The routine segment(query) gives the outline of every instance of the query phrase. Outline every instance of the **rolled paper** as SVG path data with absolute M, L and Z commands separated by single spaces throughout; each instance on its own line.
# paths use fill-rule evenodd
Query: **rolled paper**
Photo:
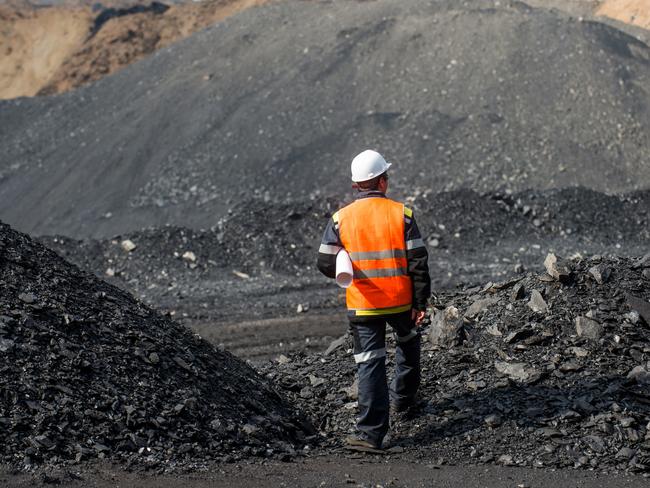
M 344 249 L 338 252 L 336 259 L 336 282 L 339 287 L 344 288 L 348 288 L 352 284 L 353 278 L 353 269 L 351 260 L 349 255 Z

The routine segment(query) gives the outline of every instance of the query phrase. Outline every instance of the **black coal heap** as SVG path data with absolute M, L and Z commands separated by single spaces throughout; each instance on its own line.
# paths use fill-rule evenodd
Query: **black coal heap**
M 391 444 L 411 457 L 440 462 L 481 464 L 490 463 L 536 467 L 575 467 L 650 473 L 650 270 L 650 255 L 640 259 L 593 257 L 566 261 L 550 254 L 545 261 L 547 271 L 541 275 L 532 273 L 503 282 L 442 292 L 433 297 L 432 320 L 423 343 L 423 378 L 420 403 L 408 413 L 393 419 Z M 332 345 L 328 354 L 306 356 L 298 354 L 268 366 L 269 373 L 312 417 L 334 446 L 353 428 L 356 393 L 354 369 L 349 343 L 342 339 Z
M 140 303 L 130 295 L 81 271 L 38 243 L 0 223 L 0 461 L 11 464 L 59 463 L 96 457 L 120 460 L 132 465 L 165 466 L 230 457 L 291 455 L 294 445 L 304 440 L 305 428 L 287 403 L 250 367 L 227 352 L 218 350 L 181 326 Z

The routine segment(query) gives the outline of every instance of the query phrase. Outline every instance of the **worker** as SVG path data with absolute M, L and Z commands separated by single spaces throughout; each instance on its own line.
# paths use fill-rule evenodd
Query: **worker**
M 343 250 L 348 252 L 353 265 L 353 281 L 346 291 L 346 300 L 358 374 L 358 403 L 357 432 L 345 440 L 346 448 L 367 451 L 380 450 L 389 428 L 389 412 L 404 412 L 414 405 L 420 380 L 420 354 L 421 340 L 418 328 L 424 321 L 427 301 L 430 295 L 430 280 L 428 266 L 428 254 L 411 209 L 387 197 L 389 164 L 378 152 L 366 150 L 354 158 L 351 165 L 353 188 L 357 190 L 354 202 L 335 212 L 327 224 L 319 250 L 317 267 L 327 277 L 336 278 L 336 255 Z M 395 373 L 389 389 L 387 383 L 385 362 L 386 350 L 385 343 L 387 322 L 391 327 L 396 341 Z

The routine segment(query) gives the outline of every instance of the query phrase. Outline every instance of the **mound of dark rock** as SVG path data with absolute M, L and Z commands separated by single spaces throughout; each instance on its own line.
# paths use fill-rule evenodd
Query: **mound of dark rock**
M 270 201 L 259 198 L 247 200 L 209 228 L 201 230 L 173 227 L 153 228 L 98 240 L 49 237 L 41 239 L 66 259 L 131 292 L 155 307 L 210 319 L 238 314 L 291 312 L 301 300 L 309 301 L 313 309 L 340 305 L 335 288 L 315 270 L 315 259 L 324 227 L 330 215 L 348 200 L 323 198 Z M 634 255 L 646 253 L 649 234 L 650 191 L 613 196 L 583 188 L 570 188 L 560 190 L 526 191 L 509 194 L 493 192 L 483 194 L 468 190 L 413 195 L 406 201 L 414 210 L 429 251 L 432 282 L 436 288 L 499 280 L 524 270 L 538 267 L 549 249 L 567 255 L 617 254 Z M 123 241 L 131 241 L 135 247 L 129 252 L 122 247 Z M 293 291 L 307 295 L 301 298 L 293 295 Z
M 549 255 L 545 261 L 546 273 L 530 274 L 508 281 L 440 293 L 432 298 L 432 322 L 425 331 L 421 402 L 407 414 L 393 419 L 392 445 L 405 450 L 408 456 L 453 463 L 490 463 L 542 467 L 580 467 L 650 472 L 650 273 L 650 256 L 640 259 L 597 257 L 568 261 Z M 354 367 L 347 341 L 341 340 L 328 354 L 282 358 L 278 365 L 268 365 L 268 373 L 311 414 L 333 446 L 354 426 L 355 402 Z
M 581 21 L 551 10 L 533 9 L 518 1 L 401 0 L 354 1 L 337 0 L 324 2 L 285 1 L 245 11 L 90 86 L 60 96 L 5 101 L 0 104 L 0 217 L 21 230 L 38 234 L 59 233 L 76 237 L 100 237 L 166 224 L 206 228 L 251 197 L 342 195 L 349 186 L 349 163 L 356 153 L 369 146 L 381 150 L 394 165 L 390 186 L 404 196 L 414 187 L 437 192 L 469 187 L 480 191 L 540 189 L 580 185 L 612 193 L 648 187 L 650 179 L 647 162 L 650 121 L 645 87 L 650 79 L 650 48 L 638 40 L 602 23 Z
M 324 281 L 315 270 L 315 260 L 323 226 L 337 207 L 325 201 L 270 204 L 261 200 L 250 200 L 227 218 L 217 221 L 212 228 L 199 230 L 174 227 L 152 228 L 99 240 L 78 240 L 60 236 L 41 238 L 42 242 L 71 262 L 132 293 L 156 308 L 211 319 L 221 317 L 232 318 L 234 312 L 250 317 L 270 310 L 295 310 L 302 299 L 292 296 L 317 282 L 323 285 Z
M 173 467 L 178 464 L 210 459 L 238 458 L 248 456 L 285 456 L 293 454 L 295 445 L 304 443 L 307 425 L 302 423 L 288 404 L 251 368 L 227 352 L 218 350 L 199 337 L 140 303 L 128 294 L 81 271 L 28 237 L 0 223 L 0 422 L 0 461 L 12 464 L 60 463 L 97 457 L 114 459 L 137 465 Z
M 152 277 L 162 271 L 171 278 L 189 270 L 200 276 L 212 269 L 226 270 L 229 274 L 233 270 L 259 275 L 267 271 L 279 271 L 289 275 L 298 276 L 313 274 L 316 256 L 322 233 L 328 218 L 339 208 L 336 200 L 328 199 L 313 201 L 302 199 L 280 202 L 268 202 L 261 199 L 250 199 L 241 204 L 238 208 L 225 218 L 216 220 L 210 228 L 202 229 L 169 226 L 145 229 L 116 236 L 110 239 L 77 239 L 61 236 L 42 237 L 43 242 L 76 264 L 100 274 L 111 268 L 108 274 L 121 276 L 127 282 L 133 277 Z M 125 249 L 122 244 L 128 240 L 136 247 Z

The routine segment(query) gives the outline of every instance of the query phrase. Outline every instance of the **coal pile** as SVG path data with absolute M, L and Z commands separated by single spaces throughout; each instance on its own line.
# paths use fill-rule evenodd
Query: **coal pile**
M 607 471 L 622 470 L 650 474 L 650 258 L 607 258 L 596 256 L 568 261 L 551 254 L 545 260 L 545 273 L 530 273 L 507 281 L 442 292 L 432 297 L 431 324 L 426 328 L 423 346 L 423 382 L 419 404 L 406 414 L 393 419 L 390 453 L 442 463 L 487 463 L 539 467 L 582 467 Z M 334 448 L 354 426 L 356 388 L 349 342 L 343 337 L 322 355 L 284 357 L 266 367 L 266 374 L 284 388 L 313 418 Z
M 202 273 L 211 268 L 239 271 L 257 275 L 273 271 L 295 276 L 311 275 L 315 269 L 314 263 L 323 230 L 328 218 L 337 210 L 342 201 L 325 198 L 320 200 L 299 199 L 292 201 L 269 202 L 263 199 L 248 199 L 226 217 L 216 220 L 210 228 L 198 229 L 170 226 L 146 228 L 142 230 L 116 235 L 109 239 L 75 239 L 63 236 L 48 236 L 41 239 L 45 243 L 85 268 L 100 272 L 112 267 L 114 274 L 122 275 L 126 281 L 138 274 L 152 277 L 155 272 L 165 269 L 171 277 L 187 269 Z M 125 249 L 123 242 L 132 241 L 134 247 Z
M 314 270 L 315 258 L 326 221 L 346 200 L 321 198 L 272 201 L 260 198 L 247 200 L 214 225 L 202 230 L 172 227 L 152 228 L 118 235 L 108 239 L 73 239 L 66 237 L 46 237 L 42 241 L 70 261 L 131 292 L 153 306 L 167 310 L 182 308 L 189 314 L 229 315 L 240 305 L 245 306 L 246 315 L 262 307 L 268 312 L 281 303 L 287 292 L 306 292 L 313 307 L 328 308 L 340 306 L 330 282 Z M 435 193 L 413 193 L 406 202 L 414 209 L 429 250 L 431 274 L 435 288 L 498 280 L 536 267 L 549 250 L 568 255 L 613 254 L 633 255 L 645 253 L 649 238 L 650 191 L 613 196 L 583 188 L 569 188 L 560 190 L 480 193 L 470 190 Z M 275 310 L 286 312 L 295 309 L 301 298 L 294 297 Z M 135 247 L 127 252 L 121 244 L 129 240 Z M 272 300 L 264 299 L 270 286 L 275 292 Z
M 413 187 L 436 192 L 470 188 L 478 191 L 544 189 L 579 185 L 611 193 L 646 188 L 650 183 L 647 154 L 650 119 L 644 87 L 650 82 L 649 46 L 610 26 L 573 18 L 556 11 L 533 9 L 517 1 L 383 0 L 368 2 L 337 0 L 324 2 L 286 1 L 247 10 L 90 86 L 60 96 L 8 101 L 0 103 L 0 216 L 20 230 L 40 235 L 57 233 L 74 237 L 102 237 L 167 224 L 207 229 L 251 197 L 291 199 L 322 195 L 342 196 L 348 187 L 349 161 L 363 147 L 377 147 L 396 166 L 390 183 L 398 198 L 407 196 Z
M 15 465 L 47 464 L 55 465 L 95 458 L 118 460 L 132 466 L 167 468 L 192 465 L 211 459 L 228 460 L 251 456 L 291 457 L 309 434 L 309 425 L 250 367 L 227 352 L 218 350 L 196 335 L 132 298 L 129 294 L 83 272 L 28 237 L 0 223 L 0 429 L 0 462 Z
M 315 258 L 325 224 L 330 215 L 347 201 L 323 198 L 270 201 L 260 198 L 247 200 L 209 229 L 193 229 L 173 227 L 153 228 L 113 236 L 108 239 L 74 239 L 67 237 L 45 237 L 39 239 L 67 260 L 134 295 L 155 308 L 172 314 L 175 319 L 217 345 L 223 345 L 238 356 L 256 361 L 299 350 L 317 351 L 345 331 L 344 299 L 339 289 L 315 270 Z M 413 193 L 406 202 L 414 209 L 429 252 L 431 276 L 436 289 L 501 280 L 538 268 L 549 251 L 569 256 L 599 254 L 636 255 L 646 253 L 649 234 L 650 193 L 646 191 L 613 196 L 582 188 L 570 188 L 560 190 L 480 193 L 469 190 L 435 193 Z M 122 246 L 129 241 L 135 248 Z
M 445 280 L 436 266 L 485 252 L 485 258 L 472 260 L 479 266 L 500 253 L 508 256 L 506 266 L 511 272 L 518 257 L 521 264 L 535 266 L 551 247 L 568 254 L 617 253 L 631 255 L 642 253 L 650 236 L 650 191 L 642 191 L 620 195 L 608 195 L 584 188 L 577 187 L 555 190 L 508 193 L 465 190 L 436 193 L 415 193 L 407 198 L 407 204 L 415 209 L 419 225 L 433 258 L 432 278 L 437 287 L 464 282 L 477 282 L 493 279 L 487 270 L 474 276 L 467 270 L 454 277 L 455 281 Z M 275 272 L 294 277 L 313 277 L 315 258 L 325 224 L 332 213 L 351 199 L 320 198 L 270 202 L 264 199 L 250 199 L 209 228 L 195 229 L 167 226 L 120 234 L 108 239 L 76 239 L 60 236 L 42 237 L 42 241 L 74 263 L 101 276 L 116 277 L 128 285 L 142 284 L 140 292 L 154 281 L 172 283 L 188 272 L 201 279 L 208 275 L 232 276 L 233 269 L 256 277 Z M 135 248 L 126 250 L 121 243 L 128 240 L 134 244 Z
M 219 220 L 212 228 L 199 230 L 175 227 L 151 228 L 98 240 L 91 239 L 79 240 L 61 236 L 43 237 L 41 241 L 75 264 L 132 293 L 156 308 L 193 316 L 228 317 L 240 313 L 248 317 L 273 310 L 284 313 L 295 309 L 303 298 L 293 296 L 319 284 L 327 284 L 315 270 L 315 260 L 323 226 L 336 207 L 330 200 L 271 204 L 262 200 L 250 200 L 226 218 Z M 327 302 L 331 302 L 331 293 L 327 293 Z

